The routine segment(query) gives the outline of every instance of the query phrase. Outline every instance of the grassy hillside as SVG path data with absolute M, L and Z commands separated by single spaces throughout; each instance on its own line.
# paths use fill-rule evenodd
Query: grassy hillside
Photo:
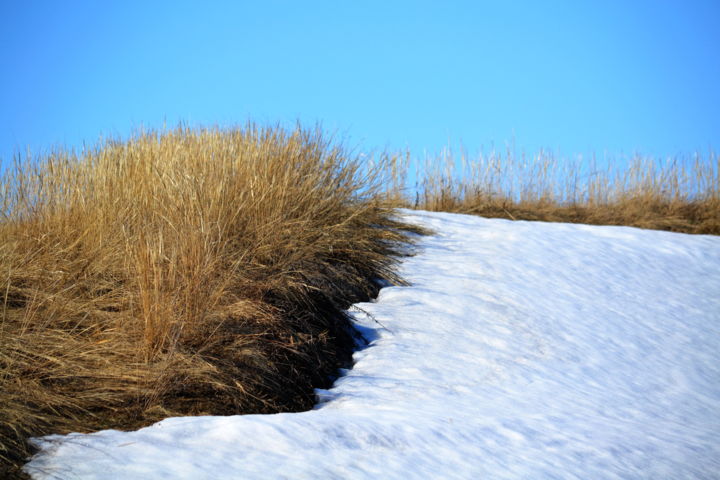
M 393 267 L 406 242 L 405 227 L 392 219 L 390 207 L 380 199 L 380 170 L 369 171 L 317 131 L 249 127 L 227 131 L 179 129 L 162 133 L 141 133 L 126 142 L 109 142 L 79 156 L 61 151 L 10 170 L 2 182 L 0 236 L 0 455 L 7 473 L 29 453 L 24 442 L 28 436 L 103 428 L 131 428 L 173 415 L 292 411 L 310 408 L 314 404 L 313 387 L 328 386 L 337 369 L 350 364 L 353 342 L 344 309 L 375 294 L 379 277 L 399 282 Z
M 401 283 L 393 268 L 415 230 L 393 219 L 393 208 L 399 206 L 517 219 L 628 225 L 685 232 L 720 234 L 720 160 L 717 156 L 661 161 L 639 158 L 619 163 L 565 162 L 543 153 L 530 157 L 493 153 L 470 160 L 449 155 L 424 163 L 411 163 L 408 156 L 385 155 L 375 164 L 361 162 L 315 130 L 248 127 L 240 129 L 178 130 L 140 133 L 127 141 L 104 143 L 79 155 L 62 150 L 9 168 L 0 184 L 0 474 L 15 475 L 29 453 L 25 441 L 29 436 L 106 428 L 132 428 L 175 415 L 262 413 L 308 409 L 314 404 L 313 387 L 328 387 L 339 367 L 350 366 L 354 335 L 344 311 L 353 302 L 369 300 L 378 290 L 378 278 Z

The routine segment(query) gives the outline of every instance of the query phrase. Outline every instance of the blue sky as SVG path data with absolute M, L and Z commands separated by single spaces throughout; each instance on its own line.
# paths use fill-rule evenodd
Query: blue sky
M 565 155 L 593 152 L 628 153 L 637 151 L 662 156 L 720 147 L 720 1 L 438 1 L 421 1 L 95 2 L 2 1 L 0 5 L 0 157 L 7 162 L 14 151 L 27 148 L 39 153 L 58 143 L 76 147 L 104 136 L 125 136 L 140 126 L 156 127 L 183 121 L 191 125 L 228 125 L 253 120 L 263 123 L 320 123 L 361 150 L 409 148 L 417 157 L 462 142 L 470 152 L 515 141 L 516 147 L 532 151 L 545 147 Z

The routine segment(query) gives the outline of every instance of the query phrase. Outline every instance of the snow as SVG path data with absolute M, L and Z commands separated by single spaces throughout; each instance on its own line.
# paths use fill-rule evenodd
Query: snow
M 171 418 L 135 432 L 103 431 L 86 435 L 50 436 L 34 440 L 42 449 L 25 468 L 36 479 L 319 479 L 531 478 L 536 479 L 720 478 L 720 238 L 626 228 L 508 221 L 450 214 L 402 211 L 406 219 L 432 228 L 438 233 L 421 239 L 416 256 L 404 260 L 401 271 L 413 286 L 383 288 L 376 302 L 359 304 L 352 308 L 359 328 L 370 344 L 355 354 L 356 364 L 327 391 L 318 391 L 320 402 L 314 411 L 289 414 Z

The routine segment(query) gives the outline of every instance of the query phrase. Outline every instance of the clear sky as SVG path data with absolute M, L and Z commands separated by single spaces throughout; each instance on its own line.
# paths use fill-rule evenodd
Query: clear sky
M 462 142 L 470 152 L 511 142 L 531 152 L 546 147 L 564 155 L 593 152 L 630 153 L 637 151 L 662 156 L 720 147 L 720 0 L 528 1 L 231 1 L 226 2 L 42 1 L 0 1 L 0 157 L 7 161 L 16 149 L 45 150 L 58 143 L 75 147 L 103 136 L 125 136 L 139 126 L 156 127 L 183 121 L 191 125 L 237 124 L 250 119 L 263 123 L 321 122 L 326 130 L 338 133 L 359 149 L 408 148 L 417 156 Z

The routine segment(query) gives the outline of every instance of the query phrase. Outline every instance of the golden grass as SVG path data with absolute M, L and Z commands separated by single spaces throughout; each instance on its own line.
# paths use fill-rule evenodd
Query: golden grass
M 392 210 L 378 198 L 380 170 L 370 171 L 315 130 L 248 127 L 241 129 L 178 130 L 140 133 L 126 142 L 109 142 L 77 155 L 61 150 L 34 162 L 17 162 L 1 183 L 0 264 L 0 454 L 6 475 L 28 455 L 25 440 L 28 436 L 103 428 L 130 428 L 172 415 L 265 412 L 308 409 L 314 404 L 313 387 L 327 386 L 338 368 L 351 362 L 353 339 L 343 308 L 376 294 L 378 277 L 400 282 L 393 268 L 410 228 L 391 219 Z
M 441 156 L 421 163 L 413 163 L 408 156 L 393 156 L 393 178 L 388 187 L 387 197 L 399 205 L 435 211 L 447 211 L 518 220 L 535 220 L 610 225 L 624 225 L 689 233 L 720 234 L 720 157 L 711 153 L 707 157 L 671 158 L 664 161 L 638 156 L 626 161 L 611 159 L 601 162 L 591 159 L 561 160 L 546 152 L 531 156 L 516 156 L 509 150 L 504 153 L 482 154 L 471 160 L 464 154 L 457 158 L 447 151 Z M 418 181 L 413 189 L 406 184 L 411 172 Z

